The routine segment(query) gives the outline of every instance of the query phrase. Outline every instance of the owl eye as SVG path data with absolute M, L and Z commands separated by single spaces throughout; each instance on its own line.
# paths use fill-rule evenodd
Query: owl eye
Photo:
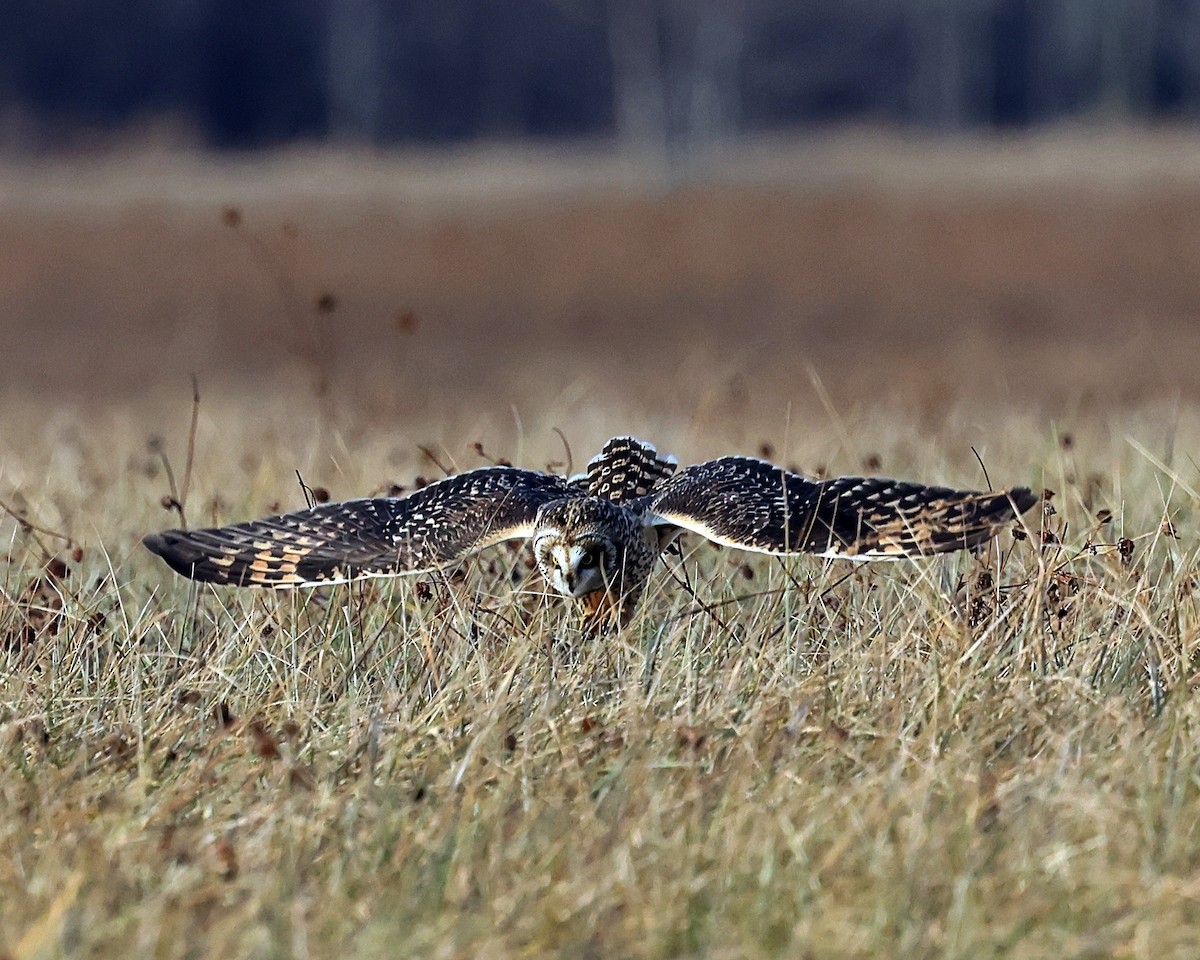
M 592 548 L 584 551 L 581 556 L 579 563 L 580 568 L 590 568 L 596 566 L 598 562 L 598 553 L 596 549 Z

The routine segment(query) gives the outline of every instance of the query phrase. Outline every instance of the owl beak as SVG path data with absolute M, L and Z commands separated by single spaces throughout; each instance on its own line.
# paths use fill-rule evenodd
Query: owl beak
M 551 550 L 552 567 L 548 572 L 552 585 L 561 593 L 567 596 L 573 596 L 576 576 L 570 565 L 568 552 L 561 546 L 556 546 Z
M 589 580 L 590 571 L 581 571 L 580 565 L 584 551 L 579 547 L 568 547 L 556 544 L 551 551 L 551 565 L 547 573 L 553 587 L 561 593 L 569 597 L 577 598 L 593 590 Z

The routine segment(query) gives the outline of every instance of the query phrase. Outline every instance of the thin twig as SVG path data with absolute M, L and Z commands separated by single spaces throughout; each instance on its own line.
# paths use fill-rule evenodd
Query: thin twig
M 311 488 L 305 483 L 298 469 L 295 472 L 303 494 L 305 498 L 307 507 L 311 510 L 314 506 L 316 501 Z
M 62 540 L 69 545 L 73 543 L 72 538 L 56 531 L 34 524 L 16 510 L 0 499 L 0 509 L 12 517 L 23 530 L 36 532 Z
M 477 441 L 473 446 L 476 453 L 490 464 L 494 466 L 499 465 L 499 460 L 488 453 L 481 442 Z
M 975 456 L 983 472 L 985 480 L 987 484 L 988 492 L 992 492 L 993 490 L 989 475 L 985 465 L 980 455 L 973 445 L 970 448 Z
M 776 597 L 781 596 L 786 588 L 774 588 L 772 589 L 743 594 L 724 600 L 711 602 L 707 606 L 712 609 L 739 604 L 752 600 L 767 597 Z M 670 623 L 680 620 L 689 618 L 700 612 L 704 612 L 703 607 L 697 606 L 685 610 L 664 620 L 664 623 Z
M 183 507 L 179 494 L 179 490 L 170 461 L 165 451 L 161 448 L 157 450 L 168 480 L 170 494 L 164 499 L 163 506 L 167 509 L 173 510 L 180 516 L 180 526 L 186 530 L 186 520 L 184 516 Z
M 315 322 L 302 308 L 303 299 L 294 278 L 295 270 L 294 263 L 288 263 L 262 239 L 245 228 L 240 213 L 235 221 L 230 224 L 249 252 L 253 261 L 275 287 L 286 322 L 291 326 L 284 331 L 291 334 L 285 340 L 290 351 L 310 366 L 313 376 L 313 390 L 319 398 L 326 398 L 329 392 L 334 358 L 333 342 L 321 338 Z
M 451 476 L 454 472 L 445 466 L 438 458 L 430 448 L 423 445 L 418 444 L 418 449 L 447 476 Z
M 566 437 L 562 430 L 555 426 L 550 429 L 559 437 L 565 449 L 567 460 L 565 471 L 565 476 L 570 477 L 573 475 L 573 453 Z
M 714 611 L 713 607 L 707 604 L 695 593 L 687 579 L 683 578 L 672 569 L 668 567 L 668 573 L 691 597 L 698 605 L 701 611 L 705 613 L 723 630 L 728 634 L 733 635 L 730 627 Z
M 189 493 L 193 467 L 200 401 L 197 375 L 193 373 L 191 377 L 193 392 L 193 403 L 191 421 L 189 431 L 185 469 L 182 487 L 179 499 L 181 507 L 181 516 L 185 507 Z

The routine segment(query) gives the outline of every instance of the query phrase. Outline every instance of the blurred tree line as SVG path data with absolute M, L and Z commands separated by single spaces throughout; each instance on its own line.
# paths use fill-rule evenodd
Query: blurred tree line
M 300 139 L 383 144 L 535 136 L 614 137 L 635 148 L 685 152 L 742 132 L 815 122 L 855 121 L 951 130 L 1048 122 L 1066 118 L 1191 118 L 1200 113 L 1200 0 L 680 0 L 120 0 L 8 0 L 0 5 L 0 140 L 12 147 L 52 144 L 78 130 L 112 130 L 165 117 L 197 132 L 204 141 L 220 147 L 252 147 Z

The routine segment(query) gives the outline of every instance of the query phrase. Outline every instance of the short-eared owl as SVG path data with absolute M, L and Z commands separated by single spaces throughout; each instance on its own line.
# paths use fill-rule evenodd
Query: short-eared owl
M 571 478 L 505 466 L 484 467 L 435 482 L 404 498 L 356 499 L 220 528 L 167 531 L 145 537 L 144 544 L 177 572 L 200 581 L 247 586 L 290 588 L 410 574 L 447 567 L 469 554 L 508 539 L 529 538 L 542 575 L 555 590 L 582 603 L 591 625 L 624 624 L 632 613 L 661 554 L 682 532 L 691 531 L 721 545 L 768 554 L 812 553 L 824 557 L 862 559 L 912 557 L 977 547 L 1038 500 L 1026 487 L 995 493 L 970 492 L 877 478 L 841 477 L 816 482 L 759 459 L 729 456 L 676 470 L 677 460 L 630 436 L 610 440 L 581 475 Z

